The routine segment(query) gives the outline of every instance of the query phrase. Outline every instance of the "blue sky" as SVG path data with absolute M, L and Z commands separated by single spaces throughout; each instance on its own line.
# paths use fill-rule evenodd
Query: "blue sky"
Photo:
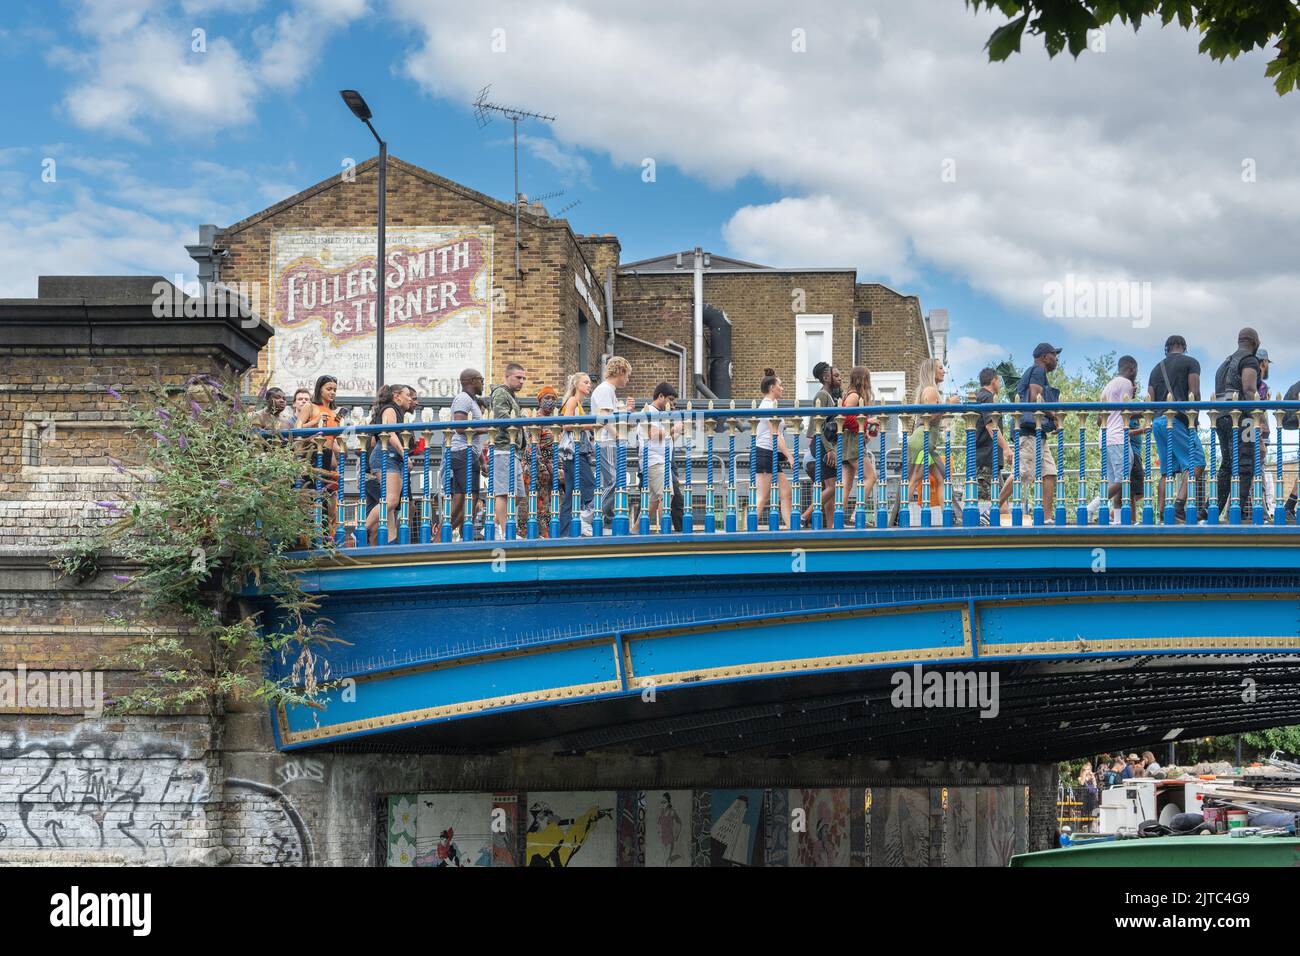
M 1018 62 L 990 66 L 979 49 L 999 19 L 969 14 L 959 0 L 812 3 L 798 12 L 767 2 L 713 4 L 711 17 L 691 22 L 692 5 L 493 3 L 473 6 L 405 0 L 55 0 L 0 8 L 0 73 L 9 92 L 0 152 L 0 296 L 34 295 L 37 274 L 61 272 L 193 272 L 183 249 L 201 222 L 231 223 L 374 153 L 373 141 L 338 98 L 340 87 L 363 91 L 393 154 L 504 200 L 512 189 L 509 122 L 478 129 L 469 103 L 490 82 L 494 99 L 557 115 L 556 124 L 525 123 L 521 189 L 532 195 L 564 189 L 548 208 L 581 200 L 567 215 L 576 232 L 614 232 L 627 261 L 694 246 L 778 266 L 847 266 L 951 313 L 955 382 L 1008 351 L 1022 361 L 1040 339 L 1066 346 L 1064 357 L 1132 350 L 1148 370 L 1166 334 L 1182 331 L 1209 362 L 1229 353 L 1239 324 L 1255 324 L 1289 380 L 1300 355 L 1288 342 L 1300 286 L 1296 266 L 1300 94 L 1280 101 L 1264 78 L 1260 54 L 1221 67 L 1195 54 L 1195 39 L 1175 30 L 1109 31 L 1101 51 L 1051 62 L 1032 39 Z M 1045 315 L 1050 283 L 1149 282 L 1150 315 Z M 655 182 L 641 179 L 645 157 L 656 160 Z M 56 163 L 53 183 L 40 174 L 50 158 Z

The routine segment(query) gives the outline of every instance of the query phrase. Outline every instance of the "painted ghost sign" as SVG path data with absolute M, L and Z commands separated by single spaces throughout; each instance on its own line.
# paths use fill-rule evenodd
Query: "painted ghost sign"
M 490 364 L 492 243 L 492 227 L 439 226 L 390 230 L 386 236 L 385 299 L 385 381 L 413 385 L 422 396 L 453 396 L 458 389 L 458 375 L 467 365 L 486 370 Z M 277 332 L 270 343 L 271 383 L 288 391 L 313 385 L 319 374 L 336 376 L 341 394 L 373 395 L 375 389 L 376 297 L 376 235 L 374 229 L 308 229 L 275 232 L 271 239 L 270 321 Z

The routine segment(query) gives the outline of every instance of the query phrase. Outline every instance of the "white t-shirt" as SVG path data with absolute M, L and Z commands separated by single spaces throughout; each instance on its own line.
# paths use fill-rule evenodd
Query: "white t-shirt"
M 609 416 L 611 412 L 617 411 L 620 407 L 615 388 L 608 380 L 604 380 L 593 390 L 590 397 L 591 409 L 591 414 L 595 416 Z M 599 441 L 615 442 L 617 438 L 614 426 L 610 424 L 605 426 L 598 434 Z
M 484 414 L 476 399 L 463 389 L 453 400 L 451 411 L 454 417 L 456 413 L 466 413 L 469 421 L 475 421 L 484 418 Z M 451 450 L 463 452 L 466 448 L 467 442 L 465 436 L 453 430 L 451 441 Z M 473 441 L 476 454 L 481 454 L 487 443 L 487 433 L 474 434 Z
M 1134 395 L 1134 383 L 1124 376 L 1116 376 L 1107 384 L 1102 393 L 1101 401 L 1107 403 L 1117 403 L 1129 401 Z M 1124 417 L 1120 412 L 1109 412 L 1106 420 L 1107 444 L 1111 446 L 1123 445 L 1127 440 L 1127 430 Z
M 771 451 L 774 446 L 774 437 L 778 420 L 773 418 L 759 419 L 756 435 L 756 441 L 757 447 Z M 759 409 L 774 408 L 778 407 L 778 402 L 771 398 L 764 398 L 759 405 Z
M 671 422 L 665 418 L 661 418 L 657 424 L 648 418 L 646 423 L 638 428 L 643 445 L 648 451 L 648 463 L 653 466 L 663 464 L 665 457 L 665 449 L 671 449 L 672 445 L 668 438 L 670 434 Z M 665 416 L 665 412 L 658 410 L 653 403 L 647 403 L 641 411 L 655 415 Z M 654 438 L 652 429 L 658 429 L 659 438 Z

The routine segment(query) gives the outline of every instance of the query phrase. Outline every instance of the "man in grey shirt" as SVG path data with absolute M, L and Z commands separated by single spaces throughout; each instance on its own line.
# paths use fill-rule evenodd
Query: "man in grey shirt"
M 461 529 L 464 520 L 467 482 L 466 451 L 470 441 L 462 431 L 452 431 L 449 454 L 452 471 L 452 527 L 457 530 Z M 485 417 L 479 399 L 485 384 L 483 373 L 468 367 L 460 373 L 461 392 L 454 398 L 451 407 L 453 421 L 476 421 Z M 476 502 L 480 501 L 480 473 L 488 438 L 486 432 L 477 432 L 472 437 L 473 453 L 469 471 L 469 484 Z

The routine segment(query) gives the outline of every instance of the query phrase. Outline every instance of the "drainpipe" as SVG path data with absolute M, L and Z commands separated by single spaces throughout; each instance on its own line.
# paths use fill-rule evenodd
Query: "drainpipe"
M 678 394 L 683 395 L 686 390 L 686 347 L 671 340 L 667 340 L 665 347 L 637 337 L 624 332 L 620 331 L 616 333 L 617 337 L 642 346 L 677 357 L 679 366 L 678 387 Z
M 607 265 L 605 280 L 606 323 L 607 335 L 607 348 L 610 355 L 615 354 L 614 298 L 614 268 Z
M 702 248 L 698 246 L 694 248 L 694 265 L 693 286 L 694 308 L 693 327 L 694 333 L 693 350 L 694 380 L 698 391 L 703 384 L 703 392 L 708 392 L 704 376 L 703 355 L 704 351 L 703 338 L 704 323 L 703 318 L 704 305 L 703 296 L 703 255 Z

